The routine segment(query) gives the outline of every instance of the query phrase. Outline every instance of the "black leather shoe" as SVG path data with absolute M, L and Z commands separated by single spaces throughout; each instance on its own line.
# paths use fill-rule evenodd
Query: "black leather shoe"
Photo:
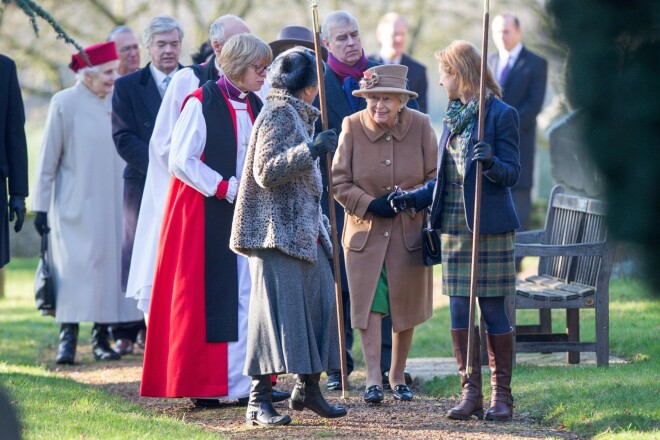
M 374 403 L 372 404 L 380 403 L 384 400 L 384 396 L 382 387 L 378 385 L 373 385 L 368 387 L 365 392 L 363 396 L 364 401 L 368 403 Z
M 413 396 L 412 392 L 407 385 L 396 385 L 393 390 L 393 396 L 395 400 L 408 401 L 412 400 Z
M 342 390 L 342 381 L 341 372 L 333 372 L 328 375 L 327 383 L 326 385 L 328 390 Z
M 389 370 L 382 373 L 382 377 L 383 389 L 388 391 L 392 389 L 391 388 L 389 381 Z M 405 384 L 409 386 L 413 384 L 413 379 L 410 373 L 409 372 L 404 370 L 404 376 Z
M 123 338 L 115 341 L 115 346 L 112 348 L 121 355 L 132 354 L 133 352 L 133 343 L 130 339 L 124 338 Z
M 99 324 L 95 323 L 92 329 L 92 348 L 93 354 L 96 360 L 104 361 L 113 360 L 119 360 L 122 356 L 110 347 L 108 339 L 109 339 L 108 324 Z
M 258 425 L 266 427 L 271 427 L 290 424 L 291 420 L 290 415 L 280 415 L 275 409 L 272 404 L 271 396 L 272 392 L 272 385 L 270 375 L 260 375 L 258 376 L 252 376 L 250 395 L 246 413 L 246 423 L 250 426 Z
M 191 400 L 195 407 L 200 408 L 216 408 L 220 407 L 220 400 L 218 399 L 193 398 L 192 398 L 191 399 Z M 246 399 L 245 404 L 246 406 L 247 404 L 247 398 L 244 399 Z
M 325 418 L 338 418 L 347 415 L 347 410 L 343 407 L 331 405 L 326 401 L 320 389 L 319 385 L 320 373 L 304 375 L 300 374 L 296 376 L 296 383 L 289 404 L 290 409 L 301 411 L 307 408 L 314 412 L 318 415 Z
M 55 361 L 58 364 L 73 365 L 74 363 L 77 344 L 79 325 L 76 323 L 65 323 L 61 325 L 60 341 Z
M 141 349 L 145 349 L 146 341 L 146 328 L 145 330 L 144 328 L 139 330 L 136 337 L 136 341 L 135 341 L 137 344 Z

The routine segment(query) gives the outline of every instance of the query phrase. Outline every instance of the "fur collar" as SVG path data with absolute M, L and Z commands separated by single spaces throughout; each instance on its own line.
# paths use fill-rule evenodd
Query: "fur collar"
M 287 90 L 276 88 L 271 88 L 265 100 L 269 103 L 274 104 L 278 102 L 283 102 L 291 106 L 298 113 L 302 120 L 308 127 L 311 126 L 313 132 L 314 124 L 320 115 L 320 111 L 312 105 L 292 95 Z

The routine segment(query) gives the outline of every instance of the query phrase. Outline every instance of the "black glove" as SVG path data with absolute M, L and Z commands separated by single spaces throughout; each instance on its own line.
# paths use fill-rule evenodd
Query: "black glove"
M 482 162 L 483 168 L 485 171 L 491 168 L 493 164 L 493 154 L 492 147 L 487 143 L 482 141 L 482 142 L 477 143 L 474 147 L 472 162 L 477 161 Z
M 378 216 L 386 218 L 393 218 L 396 214 L 395 210 L 391 206 L 387 199 L 389 195 L 385 195 L 381 197 L 375 199 L 368 205 L 367 211 L 372 213 Z
M 387 200 L 395 212 L 400 212 L 405 210 L 410 209 L 414 210 L 416 205 L 416 197 L 413 193 L 407 192 L 398 193 L 394 192 L 388 196 Z
M 48 222 L 47 217 L 47 213 L 38 211 L 35 212 L 36 216 L 34 222 L 35 227 L 40 236 L 42 236 L 49 232 Z
M 21 196 L 11 196 L 9 202 L 9 220 L 10 222 L 14 220 L 14 216 L 16 216 L 16 221 L 14 227 L 15 232 L 19 232 L 22 228 L 24 221 L 26 213 L 25 197 Z
M 321 155 L 329 152 L 333 153 L 337 147 L 338 140 L 336 131 L 334 129 L 330 129 L 324 131 L 317 134 L 313 141 L 307 144 L 313 159 L 317 159 Z

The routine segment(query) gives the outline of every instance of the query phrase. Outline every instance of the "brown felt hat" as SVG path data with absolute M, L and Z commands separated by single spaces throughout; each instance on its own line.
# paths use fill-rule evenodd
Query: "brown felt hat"
M 303 26 L 285 26 L 280 31 L 277 37 L 277 39 L 269 44 L 273 52 L 273 56 L 274 58 L 292 45 L 299 45 L 314 50 L 314 44 L 313 33 L 307 28 Z M 325 47 L 321 46 L 323 60 L 327 61 L 327 50 Z
M 397 93 L 406 94 L 413 98 L 417 98 L 418 94 L 407 89 L 406 86 L 408 81 L 407 77 L 408 67 L 403 65 L 393 64 L 381 65 L 375 66 L 367 70 L 363 73 L 363 77 L 360 81 L 360 89 L 352 92 L 353 96 L 363 96 L 369 93 Z

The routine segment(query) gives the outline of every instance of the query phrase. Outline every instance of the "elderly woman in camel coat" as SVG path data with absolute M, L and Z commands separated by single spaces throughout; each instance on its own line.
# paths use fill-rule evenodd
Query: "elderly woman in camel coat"
M 400 65 L 375 66 L 365 72 L 359 90 L 352 92 L 357 96 L 365 96 L 368 108 L 344 119 L 338 149 L 333 162 L 333 184 L 336 199 L 345 208 L 346 218 L 342 239 L 345 255 L 351 303 L 351 321 L 354 328 L 360 329 L 367 370 L 366 390 L 364 400 L 371 403 L 378 403 L 383 400 L 380 366 L 381 318 L 391 314 L 393 330 L 393 354 L 389 377 L 395 400 L 411 400 L 412 394 L 405 384 L 403 372 L 415 326 L 427 320 L 432 315 L 432 275 L 430 269 L 423 266 L 421 246 L 422 212 L 394 212 L 387 199 L 396 186 L 406 191 L 418 188 L 436 176 L 437 141 L 428 116 L 405 106 L 408 99 L 417 95 L 405 89 L 407 67 Z

